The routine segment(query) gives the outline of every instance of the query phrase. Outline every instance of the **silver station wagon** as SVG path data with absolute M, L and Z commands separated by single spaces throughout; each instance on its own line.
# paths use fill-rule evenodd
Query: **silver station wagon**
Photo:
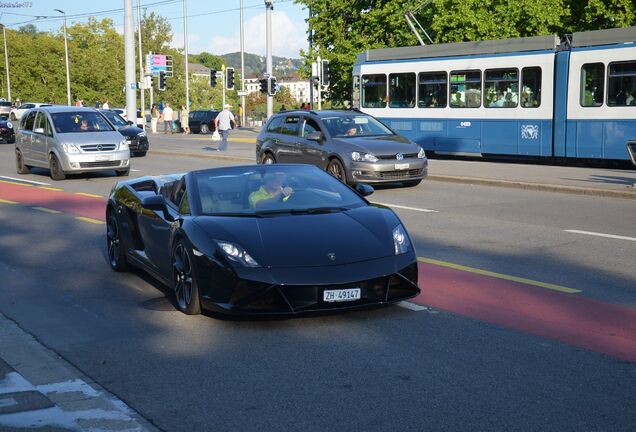
M 95 171 L 115 170 L 118 176 L 128 176 L 130 168 L 130 153 L 127 141 L 99 112 L 91 108 L 56 106 L 35 108 L 23 114 L 16 136 L 15 150 L 17 173 L 27 175 L 32 167 L 49 168 L 52 180 L 63 180 L 67 174 Z

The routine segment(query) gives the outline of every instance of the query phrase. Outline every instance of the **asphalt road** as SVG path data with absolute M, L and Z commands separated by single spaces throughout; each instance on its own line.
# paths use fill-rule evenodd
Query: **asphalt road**
M 482 304 L 483 319 L 464 312 L 460 300 L 446 299 L 447 308 L 409 309 L 397 306 L 361 312 L 287 320 L 249 321 L 223 320 L 208 316 L 188 317 L 174 310 L 168 290 L 141 273 L 115 274 L 107 265 L 103 225 L 82 222 L 65 213 L 49 214 L 24 205 L 0 205 L 0 311 L 162 429 L 172 431 L 215 430 L 541 430 L 633 430 L 636 419 L 636 363 L 600 350 L 585 350 L 585 336 L 569 337 L 557 321 L 545 337 L 535 328 L 569 312 L 568 305 L 578 300 L 598 306 L 599 317 L 609 306 L 624 307 L 630 320 L 636 305 L 636 244 L 635 201 L 426 181 L 416 189 L 379 188 L 371 201 L 393 205 L 411 234 L 420 258 L 530 280 L 526 283 L 509 282 L 503 289 L 521 289 L 526 296 L 509 304 L 511 310 L 523 309 L 528 298 L 546 303 L 559 296 L 559 305 L 542 311 L 545 321 L 516 325 L 512 319 L 496 321 L 487 318 L 508 305 Z M 113 174 L 81 176 L 53 183 L 43 170 L 24 177 L 14 174 L 12 146 L 0 146 L 0 175 L 47 183 L 70 192 L 106 195 L 117 179 Z M 240 163 L 236 161 L 150 154 L 133 160 L 131 177 Z M 462 284 L 464 272 L 442 273 L 428 263 L 421 275 L 422 288 L 440 296 Z M 476 295 L 503 282 L 499 279 L 469 273 L 479 280 L 469 287 Z M 532 281 L 577 290 L 568 294 L 532 285 Z M 612 234 L 620 238 L 599 237 L 565 230 Z M 603 333 L 605 323 L 599 320 L 588 333 Z M 634 341 L 633 321 L 625 323 L 628 340 Z M 584 326 L 582 317 L 570 316 L 569 326 Z

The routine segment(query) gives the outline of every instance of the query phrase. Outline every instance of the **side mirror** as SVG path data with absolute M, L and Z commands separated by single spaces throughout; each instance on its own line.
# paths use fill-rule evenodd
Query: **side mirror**
M 143 208 L 155 211 L 165 211 L 166 207 L 166 201 L 162 195 L 152 195 L 146 197 L 142 199 L 141 205 Z
M 322 140 L 322 134 L 319 132 L 315 131 L 310 133 L 306 136 L 306 139 L 309 140 L 319 142 L 323 141 Z
M 34 131 L 32 132 L 39 134 L 44 134 L 44 129 L 42 128 L 36 128 L 32 130 Z
M 129 125 L 134 125 L 134 122 L 132 120 L 128 120 L 127 123 Z
M 361 195 L 364 197 L 368 196 L 374 193 L 374 188 L 368 184 L 360 183 L 355 186 L 355 190 Z

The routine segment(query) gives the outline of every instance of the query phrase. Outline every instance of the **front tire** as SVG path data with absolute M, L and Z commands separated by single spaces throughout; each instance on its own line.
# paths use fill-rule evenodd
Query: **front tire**
M 261 157 L 261 164 L 275 164 L 276 162 L 275 158 L 270 152 L 266 153 Z
M 206 124 L 201 124 L 200 131 L 201 134 L 208 134 L 210 131 L 209 126 Z
M 65 180 L 66 176 L 63 170 L 58 159 L 55 154 L 51 154 L 49 160 L 49 164 L 50 176 L 52 180 L 58 181 Z
M 116 172 L 117 176 L 129 176 L 130 170 L 130 168 L 123 170 L 117 170 Z
M 182 312 L 189 315 L 196 315 L 201 313 L 201 308 L 199 294 L 194 269 L 192 255 L 184 240 L 179 238 L 174 248 L 172 256 L 173 280 L 173 287 L 178 308 Z
M 107 214 L 107 248 L 109 260 L 109 263 L 112 269 L 117 272 L 122 272 L 128 270 L 128 264 L 125 253 L 125 246 L 121 234 L 121 228 L 119 223 L 113 210 L 109 210 Z
M 135 155 L 133 156 L 138 157 L 142 157 L 146 156 L 147 151 L 140 151 L 133 154 Z
M 345 171 L 343 164 L 336 157 L 329 162 L 327 166 L 327 172 L 342 182 L 346 184 L 347 183 Z
M 29 174 L 30 172 L 30 167 L 24 163 L 23 157 L 21 153 L 21 151 L 16 149 L 16 169 L 18 174 Z

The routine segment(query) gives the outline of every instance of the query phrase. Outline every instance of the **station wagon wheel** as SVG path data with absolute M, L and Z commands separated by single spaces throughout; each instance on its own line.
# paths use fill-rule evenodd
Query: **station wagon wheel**
M 210 130 L 207 124 L 201 124 L 200 131 L 201 134 L 208 134 Z
M 199 314 L 201 311 L 199 295 L 195 277 L 194 278 L 193 265 L 191 255 L 183 240 L 178 240 L 173 252 L 172 262 L 173 272 L 173 285 L 176 299 L 179 310 L 186 314 L 192 315 Z
M 327 172 L 342 182 L 346 184 L 346 177 L 343 165 L 338 159 L 334 158 L 329 163 L 327 167 Z
M 114 270 L 118 272 L 127 271 L 128 265 L 125 255 L 125 249 L 123 241 L 121 237 L 120 225 L 113 210 L 109 210 L 107 216 L 107 231 L 106 235 L 107 239 L 107 247 L 110 266 Z
M 20 150 L 16 149 L 16 169 L 18 174 L 29 174 L 30 172 L 30 167 L 24 163 L 23 157 Z
M 262 156 L 261 161 L 261 163 L 264 164 L 275 164 L 276 162 L 276 161 L 274 157 L 271 153 L 266 153 Z
M 49 163 L 50 177 L 54 180 L 58 181 L 63 180 L 67 177 L 66 176 L 62 169 L 62 168 L 55 154 L 50 155 Z

